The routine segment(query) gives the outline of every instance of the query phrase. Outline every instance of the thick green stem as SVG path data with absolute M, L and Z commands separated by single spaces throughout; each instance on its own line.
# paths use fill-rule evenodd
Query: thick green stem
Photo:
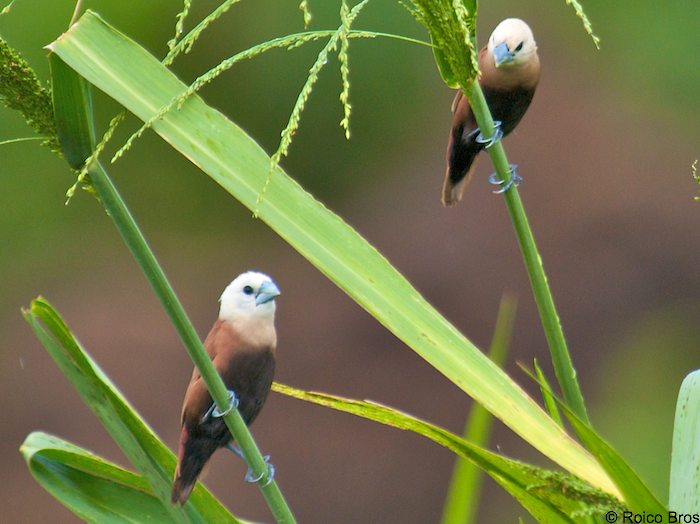
M 224 384 L 214 367 L 195 330 L 134 219 L 103 167 L 95 162 L 89 170 L 90 178 L 105 208 L 115 224 L 120 234 L 132 253 L 169 316 L 218 407 L 222 412 L 227 410 L 229 404 L 228 393 Z M 268 467 L 239 412 L 235 409 L 224 416 L 226 424 L 242 452 L 255 477 L 260 477 L 259 486 L 275 518 L 278 523 L 294 523 L 295 520 L 275 481 L 269 477 Z
M 551 355 L 554 369 L 566 403 L 580 419 L 588 422 L 588 416 L 571 358 L 538 250 L 517 188 L 514 185 L 503 194 L 516 234 L 523 257 Z M 468 98 L 478 124 L 485 138 L 493 136 L 494 122 L 482 91 L 477 81 L 472 83 L 463 91 Z M 510 165 L 502 144 L 499 140 L 488 151 L 500 179 L 506 184 L 510 182 L 512 177 Z

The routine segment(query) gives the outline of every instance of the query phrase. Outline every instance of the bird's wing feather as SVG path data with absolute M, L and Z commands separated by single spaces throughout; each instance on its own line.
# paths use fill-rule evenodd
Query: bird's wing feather
M 451 107 L 451 111 L 454 115 L 458 107 L 459 103 L 463 96 L 461 89 L 458 89 L 454 97 Z
M 479 152 L 483 149 L 483 145 L 476 142 L 474 131 L 478 128 L 467 97 L 461 96 L 455 98 L 456 105 L 452 125 L 449 136 L 446 155 L 447 159 L 447 167 L 443 187 L 443 193 L 442 200 L 444 205 L 451 206 L 455 204 L 460 200 L 472 174 L 474 161 Z

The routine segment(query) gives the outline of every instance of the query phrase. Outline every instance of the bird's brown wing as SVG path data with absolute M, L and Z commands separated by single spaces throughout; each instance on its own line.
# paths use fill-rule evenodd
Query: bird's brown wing
M 449 137 L 446 155 L 447 167 L 443 185 L 442 200 L 443 205 L 449 207 L 458 203 L 461 199 L 473 173 L 476 157 L 483 148 L 483 144 L 476 143 L 477 125 L 467 98 L 459 89 L 456 94 L 452 104 L 453 119 Z M 487 54 L 487 47 L 483 46 L 479 52 L 479 58 L 480 68 L 483 69 L 483 62 Z
M 453 109 L 454 115 L 448 141 L 446 155 L 447 167 L 443 187 L 442 201 L 445 206 L 451 206 L 460 201 L 471 177 L 476 157 L 483 148 L 483 145 L 476 142 L 476 133 L 477 125 L 467 99 L 459 90 L 453 102 Z

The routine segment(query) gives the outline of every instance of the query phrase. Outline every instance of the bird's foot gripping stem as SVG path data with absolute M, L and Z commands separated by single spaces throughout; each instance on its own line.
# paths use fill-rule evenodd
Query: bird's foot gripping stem
M 503 138 L 504 134 L 502 128 L 502 122 L 495 119 L 494 124 L 494 131 L 493 135 L 489 138 L 485 138 L 481 132 L 479 128 L 475 129 L 471 134 L 477 133 L 475 140 L 478 143 L 484 145 L 485 149 L 488 149 Z
M 267 467 L 268 473 L 266 482 L 262 486 L 267 486 L 274 478 L 276 469 L 274 465 L 269 462 L 270 458 L 270 455 L 264 455 L 263 458 Z M 256 477 L 253 475 L 253 471 L 249 468 L 244 478 L 247 483 L 256 483 L 263 479 L 266 474 L 262 473 Z M 225 447 L 245 461 L 242 451 L 232 443 L 230 443 Z
M 239 401 L 236 394 L 234 390 L 228 390 L 229 404 L 227 408 L 223 411 L 219 410 L 215 402 L 208 409 L 201 418 L 202 423 L 207 421 L 210 417 L 214 418 L 218 418 L 223 417 L 234 409 L 238 407 Z
M 489 176 L 488 180 L 492 185 L 503 186 L 498 189 L 492 192 L 495 194 L 501 194 L 509 190 L 511 187 L 516 186 L 516 187 L 524 180 L 517 172 L 517 164 L 510 164 L 510 170 L 511 176 L 510 180 L 506 182 L 500 179 L 497 173 L 493 173 Z
M 261 485 L 264 487 L 271 483 L 274 478 L 276 469 L 274 465 L 269 462 L 270 459 L 270 455 L 264 455 L 263 457 L 264 461 L 267 466 L 267 479 L 264 484 Z M 260 481 L 264 478 L 265 474 L 263 473 L 256 477 L 254 477 L 251 469 L 249 468 L 245 476 L 245 481 L 249 483 L 256 483 Z

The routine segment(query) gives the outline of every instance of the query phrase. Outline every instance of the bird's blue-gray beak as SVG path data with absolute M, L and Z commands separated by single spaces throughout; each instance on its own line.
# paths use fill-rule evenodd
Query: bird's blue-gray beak
M 268 302 L 269 302 L 281 294 L 279 288 L 271 281 L 266 281 L 262 283 L 256 295 L 255 300 L 256 306 L 259 306 Z
M 507 44 L 504 42 L 494 47 L 493 53 L 494 57 L 495 66 L 498 67 L 509 62 L 513 61 L 515 55 L 510 51 Z

